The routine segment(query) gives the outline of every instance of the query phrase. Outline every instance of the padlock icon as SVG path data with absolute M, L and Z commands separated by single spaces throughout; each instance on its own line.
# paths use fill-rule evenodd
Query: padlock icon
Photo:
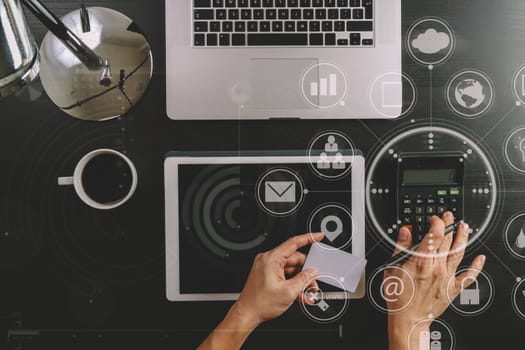
M 466 277 L 462 282 L 461 284 L 462 290 L 460 294 L 460 304 L 463 305 L 479 305 L 480 303 L 480 294 L 479 283 L 476 278 L 472 277 Z M 474 282 L 475 288 L 473 289 L 465 289 L 464 285 L 467 280 L 473 280 Z

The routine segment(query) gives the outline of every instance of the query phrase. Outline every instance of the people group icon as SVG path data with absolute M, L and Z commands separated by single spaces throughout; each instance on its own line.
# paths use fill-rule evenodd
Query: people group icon
M 327 137 L 327 142 L 325 145 L 325 152 L 338 152 L 339 147 L 337 143 L 336 144 L 336 140 L 335 136 L 331 135 Z
M 334 135 L 329 135 L 327 139 L 325 146 L 324 152 L 320 153 L 319 159 L 317 163 L 317 168 L 320 170 L 334 169 L 335 170 L 342 170 L 346 169 L 346 164 L 344 160 L 343 154 L 339 150 L 339 146 Z

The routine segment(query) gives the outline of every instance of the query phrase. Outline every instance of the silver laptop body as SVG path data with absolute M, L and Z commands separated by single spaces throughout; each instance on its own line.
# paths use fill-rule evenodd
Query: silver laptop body
M 260 8 L 226 8 L 226 2 L 232 1 L 237 5 L 246 2 L 251 5 L 251 0 L 211 0 L 209 8 L 194 7 L 203 3 L 198 0 L 166 0 L 167 98 L 167 114 L 173 120 L 215 119 L 265 119 L 274 118 L 329 119 L 382 119 L 399 117 L 402 109 L 402 61 L 401 0 L 349 0 L 345 3 L 357 1 L 361 8 L 349 8 L 351 16 L 363 17 L 363 5 L 372 5 L 373 19 L 342 19 L 345 9 L 325 7 L 300 8 L 301 0 L 297 8 L 284 7 L 264 8 L 261 0 Z M 319 20 L 321 27 L 319 32 L 311 32 L 309 22 L 316 20 L 292 19 L 289 14 L 309 14 L 303 10 L 313 10 L 315 15 L 325 12 L 338 18 Z M 260 32 L 266 19 L 254 19 L 255 15 L 261 16 L 261 9 L 263 15 L 288 12 L 288 20 L 282 20 L 281 28 L 267 28 L 268 32 Z M 332 22 L 333 35 L 324 36 L 325 22 Z M 233 22 L 232 32 L 223 32 L 223 22 Z M 238 9 L 239 20 L 229 21 L 228 15 L 235 14 Z M 298 22 L 308 22 L 307 32 L 299 32 L 299 27 L 306 24 Z M 344 21 L 344 31 L 335 32 L 335 27 Z M 368 25 L 365 32 L 348 32 L 348 29 L 360 30 Z M 218 20 L 215 15 L 226 15 L 226 19 Z M 249 16 L 252 20 L 241 20 L 241 15 Z M 304 0 L 312 5 L 319 0 Z M 276 6 L 281 0 L 269 0 Z M 325 39 L 322 44 L 313 41 Z M 222 3 L 223 7 L 212 7 Z

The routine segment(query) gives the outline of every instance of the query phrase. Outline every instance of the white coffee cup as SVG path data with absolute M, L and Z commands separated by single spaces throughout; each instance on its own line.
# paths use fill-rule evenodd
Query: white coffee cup
M 136 168 L 129 158 L 123 154 L 117 151 L 109 149 L 98 149 L 86 154 L 76 165 L 73 176 L 69 177 L 62 177 L 58 178 L 58 185 L 63 186 L 74 186 L 76 193 L 83 202 L 93 208 L 101 210 L 108 210 L 116 208 L 127 202 L 133 195 L 137 187 L 138 179 Z M 108 203 L 100 203 L 90 197 L 86 191 L 83 184 L 83 174 L 86 167 L 90 161 L 99 156 L 105 154 L 114 155 L 126 163 L 130 169 L 132 178 L 131 181 L 131 186 L 126 196 L 116 201 Z

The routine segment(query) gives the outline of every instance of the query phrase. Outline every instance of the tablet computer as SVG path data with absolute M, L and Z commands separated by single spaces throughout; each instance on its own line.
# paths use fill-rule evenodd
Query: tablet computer
M 245 282 L 256 254 L 272 249 L 296 234 L 324 231 L 327 237 L 321 242 L 336 249 L 340 249 L 361 257 L 365 257 L 365 197 L 364 193 L 365 161 L 360 151 L 337 152 L 334 148 L 332 153 L 321 151 L 318 156 L 306 155 L 302 152 L 172 152 L 167 155 L 165 161 L 166 259 L 166 279 L 167 297 L 169 301 L 236 300 Z M 356 292 L 344 294 L 352 298 L 363 298 L 366 292 L 364 274 Z M 338 293 L 336 289 L 327 292 Z

